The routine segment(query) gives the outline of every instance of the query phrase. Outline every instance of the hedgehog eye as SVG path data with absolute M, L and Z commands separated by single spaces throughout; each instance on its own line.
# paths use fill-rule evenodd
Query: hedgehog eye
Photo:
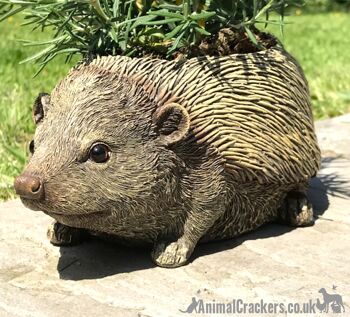
M 34 140 L 31 140 L 29 144 L 29 150 L 31 154 L 33 154 L 35 149 L 34 142 Z
M 97 163 L 103 163 L 108 161 L 110 157 L 110 150 L 107 145 L 103 144 L 94 144 L 91 148 L 89 154 L 89 159 Z

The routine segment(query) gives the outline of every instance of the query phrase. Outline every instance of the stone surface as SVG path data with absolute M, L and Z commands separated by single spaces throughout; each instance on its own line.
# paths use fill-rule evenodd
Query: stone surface
M 318 134 L 324 155 L 322 169 L 317 177 L 311 181 L 310 196 L 316 212 L 315 226 L 296 229 L 274 224 L 267 225 L 254 232 L 244 235 L 237 239 L 201 245 L 196 250 L 190 264 L 181 268 L 167 269 L 156 267 L 151 263 L 149 250 L 127 248 L 95 240 L 70 248 L 58 248 L 50 245 L 46 238 L 46 229 L 51 219 L 43 214 L 25 209 L 18 200 L 7 202 L 0 205 L 0 316 L 52 317 L 57 316 L 114 316 L 153 316 L 157 317 L 198 315 L 195 310 L 190 315 L 179 311 L 188 309 L 193 297 L 198 301 L 197 312 L 201 309 L 201 302 L 229 303 L 234 299 L 241 299 L 247 303 L 258 303 L 262 300 L 266 303 L 300 304 L 318 299 L 323 303 L 323 297 L 318 291 L 324 287 L 328 293 L 339 293 L 342 297 L 345 309 L 344 316 L 350 316 L 350 155 L 350 115 L 317 123 Z M 294 315 L 286 312 L 277 315 L 285 316 Z M 274 316 L 278 314 L 271 312 L 263 315 Z
M 328 155 L 330 151 L 331 152 L 336 155 L 340 155 L 344 157 L 350 158 L 350 114 L 345 115 L 326 120 L 316 122 L 316 127 L 318 134 L 318 138 L 321 149 L 323 152 L 328 151 Z

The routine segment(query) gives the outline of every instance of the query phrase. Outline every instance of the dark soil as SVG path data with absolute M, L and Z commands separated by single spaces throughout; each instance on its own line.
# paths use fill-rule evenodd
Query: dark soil
M 203 39 L 201 43 L 197 46 L 190 47 L 189 52 L 180 51 L 179 53 L 191 57 L 207 55 L 212 56 L 223 56 L 233 54 L 238 54 L 251 53 L 266 49 L 275 46 L 280 42 L 272 35 L 268 33 L 261 32 L 257 29 L 253 30 L 258 43 L 258 45 L 254 44 L 244 31 L 226 28 L 220 30 L 218 33 Z
M 257 40 L 258 45 L 252 42 L 244 30 L 238 30 L 229 28 L 225 28 L 209 37 L 205 37 L 198 45 L 194 45 L 190 47 L 183 48 L 173 54 L 172 59 L 178 59 L 189 58 L 201 56 L 222 56 L 234 54 L 240 54 L 251 53 L 267 49 L 282 44 L 271 34 L 262 32 L 255 28 L 252 30 Z M 156 53 L 142 52 L 139 57 L 144 56 L 155 58 L 166 59 L 166 56 L 160 53 Z

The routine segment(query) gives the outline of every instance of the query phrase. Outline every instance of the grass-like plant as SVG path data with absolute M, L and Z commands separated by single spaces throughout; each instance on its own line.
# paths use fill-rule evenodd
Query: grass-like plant
M 93 55 L 113 55 L 120 54 L 134 57 L 146 54 L 156 54 L 166 58 L 172 58 L 174 53 L 179 50 L 185 51 L 198 44 L 206 37 L 214 36 L 223 28 L 229 28 L 244 32 L 255 45 L 259 45 L 254 32 L 256 24 L 279 24 L 282 29 L 284 12 L 290 5 L 301 5 L 304 0 L 175 0 L 79 0 L 75 1 L 59 0 L 0 0 L 0 21 L 20 12 L 24 13 L 25 24 L 44 30 L 49 28 L 54 30 L 52 39 L 43 42 L 35 43 L 23 40 L 24 45 L 35 45 L 45 47 L 25 61 L 35 60 L 43 67 L 59 54 L 66 54 L 68 60 L 75 54 L 80 54 L 84 57 Z M 271 12 L 277 12 L 277 18 L 270 19 Z

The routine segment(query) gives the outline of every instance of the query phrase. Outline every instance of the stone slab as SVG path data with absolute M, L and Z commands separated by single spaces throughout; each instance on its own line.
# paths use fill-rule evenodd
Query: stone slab
M 320 146 L 322 151 L 326 152 L 327 150 L 328 154 L 333 151 L 333 155 L 340 155 L 344 157 L 350 158 L 350 113 L 345 115 L 341 116 L 330 119 L 318 121 L 315 125 Z
M 149 250 L 129 248 L 94 240 L 72 248 L 54 248 L 46 239 L 46 228 L 52 219 L 41 213 L 25 209 L 17 199 L 0 205 L 0 317 L 21 316 L 25 317 L 100 316 L 104 317 L 131 316 L 165 317 L 170 316 L 220 316 L 219 312 L 203 314 L 199 306 L 191 314 L 179 311 L 189 309 L 193 297 L 199 303 L 231 303 L 233 299 L 241 299 L 246 303 L 264 303 L 301 304 L 319 299 L 323 303 L 323 297 L 318 291 L 324 287 L 328 293 L 336 293 L 342 296 L 345 310 L 344 316 L 350 316 L 350 160 L 348 155 L 349 143 L 342 145 L 343 140 L 350 137 L 350 128 L 346 116 L 344 124 L 348 132 L 343 131 L 341 140 L 331 139 L 329 134 L 338 132 L 338 124 L 322 122 L 316 124 L 322 147 L 325 154 L 319 176 L 311 181 L 310 196 L 316 211 L 315 226 L 296 229 L 275 224 L 266 225 L 256 231 L 236 239 L 201 245 L 196 249 L 191 262 L 186 266 L 174 269 L 155 267 L 150 260 Z M 269 312 L 264 316 L 293 316 L 291 312 Z M 322 316 L 317 309 L 309 316 Z

